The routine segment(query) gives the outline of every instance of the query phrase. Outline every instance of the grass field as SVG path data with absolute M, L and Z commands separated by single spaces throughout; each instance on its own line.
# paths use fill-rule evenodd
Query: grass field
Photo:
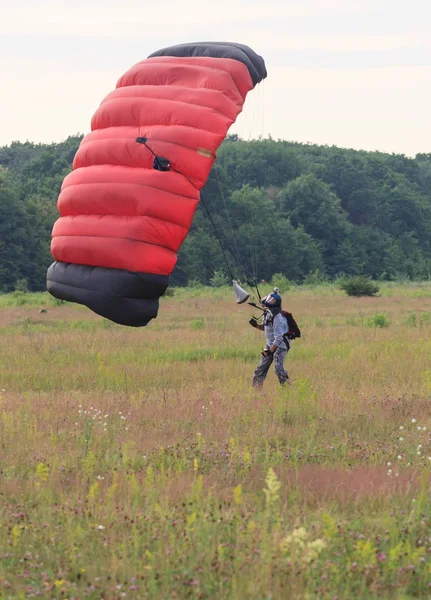
M 409 285 L 383 285 L 380 297 L 351 299 L 333 287 L 293 288 L 285 295 L 285 307 L 293 312 L 304 334 L 289 353 L 286 364 L 294 387 L 280 389 L 272 370 L 261 393 L 249 386 L 265 338 L 247 324 L 253 309 L 235 304 L 232 289 L 181 291 L 161 301 L 160 316 L 145 329 L 129 329 L 111 324 L 82 307 L 54 304 L 47 296 L 18 294 L 0 297 L 0 598 L 135 599 L 303 599 L 431 598 L 431 495 L 428 482 L 431 463 L 431 284 Z

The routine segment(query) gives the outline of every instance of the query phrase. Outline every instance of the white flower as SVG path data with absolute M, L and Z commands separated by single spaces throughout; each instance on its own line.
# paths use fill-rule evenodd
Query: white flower
M 427 428 L 425 426 L 421 428 L 423 429 L 421 430 L 426 431 Z
M 418 450 L 417 455 L 419 455 L 420 457 L 421 453 L 420 450 L 419 452 Z
M 399 441 L 403 441 L 404 439 L 405 438 L 401 437 L 400 436 Z
M 391 466 L 391 462 L 387 462 L 387 466 Z
M 419 449 L 423 448 L 422 447 L 422 444 L 420 444 L 416 447 Z
M 102 525 L 98 525 L 97 529 L 99 530 L 103 530 L 106 528 Z
M 398 460 L 402 460 L 402 456 L 400 455 L 398 455 Z
M 405 428 L 402 426 L 400 426 L 399 429 L 402 430 Z
M 416 423 L 416 419 L 414 418 L 413 417 L 411 421 L 413 424 Z
M 418 426 L 417 429 L 419 431 L 421 431 L 421 426 Z

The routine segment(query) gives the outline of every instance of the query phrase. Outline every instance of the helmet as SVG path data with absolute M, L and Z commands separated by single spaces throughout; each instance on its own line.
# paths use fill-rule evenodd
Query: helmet
M 270 308 L 274 308 L 281 307 L 282 299 L 280 295 L 278 294 L 278 290 L 277 288 L 277 292 L 272 292 L 261 300 L 262 305 Z

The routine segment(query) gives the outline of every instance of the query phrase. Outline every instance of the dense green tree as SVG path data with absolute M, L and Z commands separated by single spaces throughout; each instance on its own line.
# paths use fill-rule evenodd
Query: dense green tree
M 217 160 L 202 194 L 190 232 L 180 250 L 171 282 L 184 285 L 195 280 L 209 284 L 231 274 L 242 279 L 270 279 L 278 273 L 293 281 L 320 279 L 340 275 L 362 275 L 380 279 L 411 278 L 428 278 L 431 273 L 431 153 L 410 158 L 403 155 L 361 151 L 267 139 L 244 141 L 232 134 L 219 149 Z M 13 143 L 0 150 L 0 292 L 28 285 L 31 290 L 45 290 L 46 270 L 52 260 L 49 248 L 52 226 L 58 216 L 56 204 L 62 181 L 69 171 L 82 136 L 72 136 L 63 142 L 53 144 Z

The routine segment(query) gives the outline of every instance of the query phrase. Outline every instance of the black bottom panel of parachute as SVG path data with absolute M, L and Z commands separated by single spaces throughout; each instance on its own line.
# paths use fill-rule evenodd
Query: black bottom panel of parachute
M 157 317 L 159 305 L 159 299 L 165 292 L 168 286 L 169 280 L 168 276 L 155 274 L 135 273 L 118 269 L 73 264 L 55 261 L 49 268 L 47 274 L 47 291 L 59 299 L 84 305 L 97 314 L 119 324 L 127 326 L 140 327 L 147 325 L 149 321 Z

